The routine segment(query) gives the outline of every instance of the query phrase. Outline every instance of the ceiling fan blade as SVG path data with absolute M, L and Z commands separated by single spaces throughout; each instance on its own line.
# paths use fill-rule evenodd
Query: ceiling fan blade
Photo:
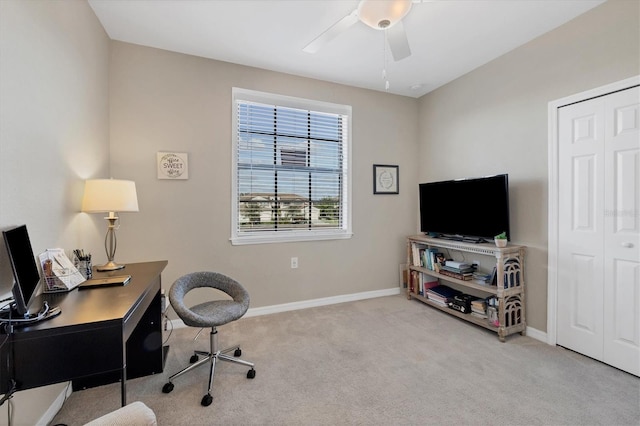
M 393 57 L 395 61 L 401 60 L 411 55 L 411 52 L 406 35 L 402 21 L 400 21 L 386 30 L 387 40 Z
M 308 53 L 315 53 L 321 49 L 325 45 L 359 21 L 357 10 L 355 10 L 343 18 L 321 34 L 307 45 L 303 50 Z

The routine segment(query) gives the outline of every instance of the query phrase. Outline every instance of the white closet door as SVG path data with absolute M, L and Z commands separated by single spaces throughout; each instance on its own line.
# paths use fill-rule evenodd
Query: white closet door
M 559 113 L 559 216 L 557 318 L 557 343 L 636 375 L 640 375 L 640 89 L 636 87 L 608 95 L 560 108 Z
M 637 87 L 612 94 L 606 97 L 605 180 L 604 244 L 605 248 L 604 267 L 605 278 L 604 299 L 604 353 L 603 360 L 607 363 L 640 376 L 640 89 Z
M 557 343 L 596 359 L 603 359 L 603 297 L 604 275 L 603 264 L 604 254 L 603 237 L 604 177 L 603 173 L 604 157 L 604 99 L 598 98 L 559 109 L 559 220 L 557 322 Z

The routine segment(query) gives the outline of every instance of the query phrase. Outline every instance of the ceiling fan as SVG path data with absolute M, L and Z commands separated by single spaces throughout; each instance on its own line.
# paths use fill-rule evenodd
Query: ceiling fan
M 411 52 L 402 21 L 411 9 L 413 2 L 420 2 L 420 0 L 361 0 L 357 8 L 325 31 L 307 45 L 302 51 L 310 53 L 315 53 L 339 35 L 360 21 L 374 29 L 385 31 L 390 50 L 395 61 L 403 59 L 411 55 Z

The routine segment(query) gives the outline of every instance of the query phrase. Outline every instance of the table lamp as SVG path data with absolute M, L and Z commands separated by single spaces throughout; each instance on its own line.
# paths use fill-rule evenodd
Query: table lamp
M 85 181 L 85 186 L 84 195 L 82 203 L 82 211 L 89 213 L 109 213 L 105 218 L 108 222 L 108 227 L 105 239 L 105 249 L 108 260 L 106 264 L 97 267 L 97 271 L 111 271 L 121 269 L 126 265 L 121 265 L 114 262 L 114 258 L 117 246 L 116 234 L 115 232 L 118 219 L 117 212 L 139 212 L 135 182 L 131 181 L 110 179 L 94 179 Z

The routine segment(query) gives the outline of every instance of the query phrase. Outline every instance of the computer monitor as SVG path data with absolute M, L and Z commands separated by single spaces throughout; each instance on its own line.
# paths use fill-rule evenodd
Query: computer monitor
M 3 231 L 3 235 L 13 273 L 15 282 L 12 288 L 12 291 L 15 303 L 15 310 L 18 315 L 25 317 L 29 315 L 28 306 L 36 291 L 40 279 L 39 272 L 35 259 L 32 248 L 26 225 L 22 225 L 11 229 Z

